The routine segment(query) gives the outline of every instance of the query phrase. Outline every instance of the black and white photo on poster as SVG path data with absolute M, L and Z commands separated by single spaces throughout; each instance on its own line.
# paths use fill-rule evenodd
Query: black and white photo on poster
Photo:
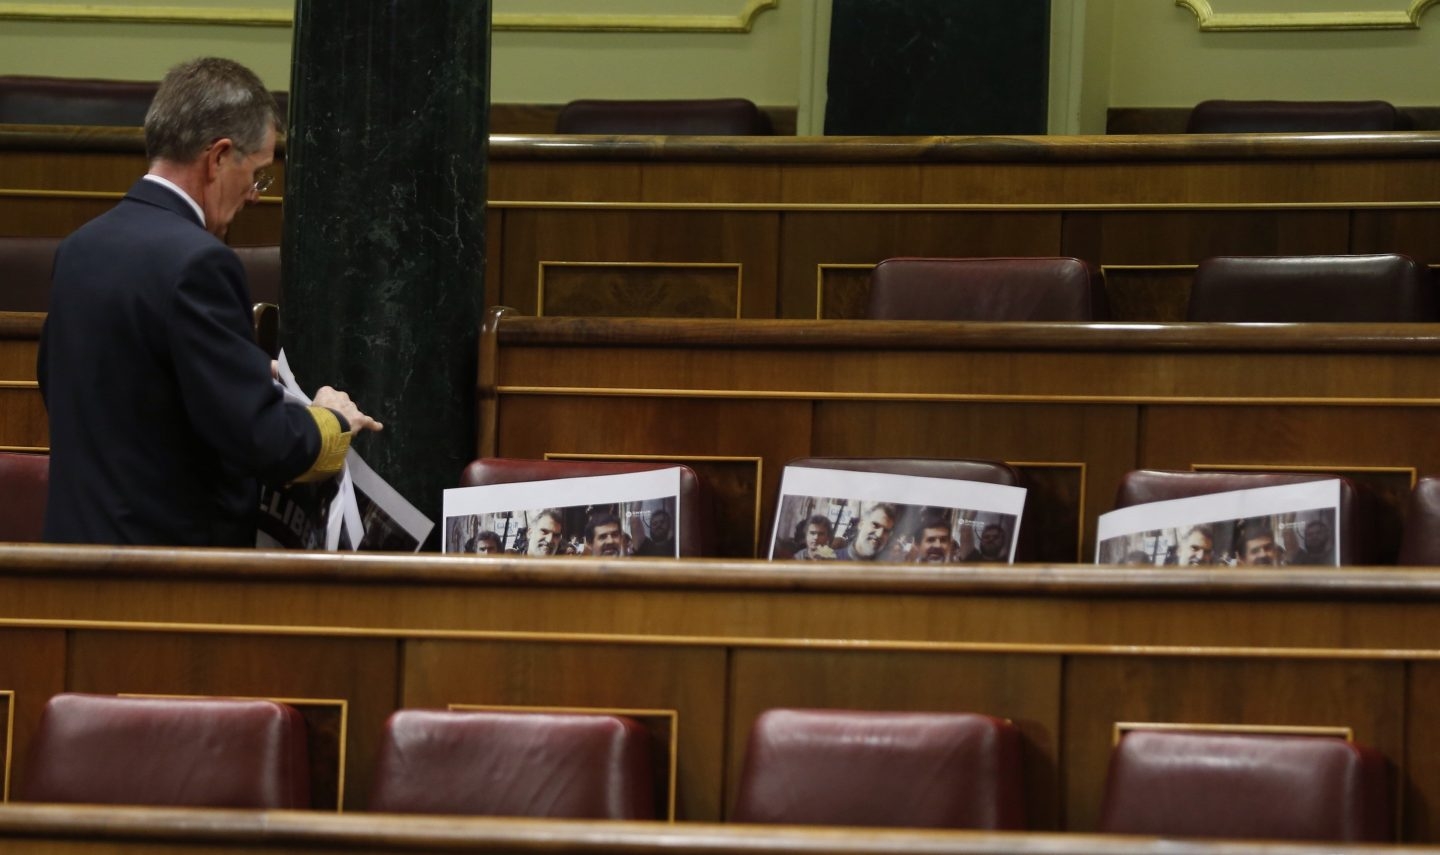
M 1103 514 L 1098 521 L 1096 563 L 1141 566 L 1216 567 L 1267 567 L 1293 565 L 1339 566 L 1341 530 L 1339 526 L 1340 480 L 1329 479 L 1308 483 L 1248 489 L 1137 505 Z
M 647 557 L 677 557 L 680 532 L 679 498 L 681 469 L 674 467 L 652 471 L 458 488 L 445 491 L 442 549 L 446 553 L 507 554 L 539 557 L 572 555 L 600 558 Z
M 784 470 L 770 552 L 771 560 L 816 560 L 939 563 L 985 562 L 1012 563 L 1026 491 L 1018 487 L 952 479 L 791 466 Z

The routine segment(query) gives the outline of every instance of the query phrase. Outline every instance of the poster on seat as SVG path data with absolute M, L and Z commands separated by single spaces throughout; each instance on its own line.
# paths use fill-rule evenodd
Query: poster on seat
M 773 560 L 916 562 L 946 564 L 968 562 L 1013 563 L 1026 492 L 1025 488 L 953 479 L 791 466 L 784 470 L 769 557 Z
M 654 557 L 677 557 L 680 539 L 679 499 L 681 470 L 677 467 L 652 471 L 456 488 L 444 491 L 442 550 L 447 553 L 505 554 L 541 557 L 571 555 L 597 558 Z
M 1149 503 L 1118 509 L 1098 517 L 1096 563 L 1141 566 L 1214 567 L 1267 567 L 1291 565 L 1338 566 L 1340 553 L 1339 512 L 1341 481 L 1332 479 L 1315 482 L 1249 489 Z

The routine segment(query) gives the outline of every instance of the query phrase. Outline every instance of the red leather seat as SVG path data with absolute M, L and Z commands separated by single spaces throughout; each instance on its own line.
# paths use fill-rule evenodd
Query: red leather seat
M 884 320 L 1027 321 L 1036 322 L 1091 321 L 1108 319 L 1108 302 L 1100 272 L 1077 258 L 891 258 L 880 262 L 872 271 L 868 318 Z
M 281 296 L 281 258 L 279 245 L 233 247 L 245 269 L 252 302 L 280 304 Z
M 0 451 L 0 542 L 40 542 L 43 538 L 43 521 L 48 492 L 48 476 L 49 454 Z
M 138 698 L 61 693 L 46 704 L 28 756 L 27 775 L 19 791 L 18 801 L 190 807 L 294 809 L 310 807 L 306 725 L 298 712 L 289 706 L 266 700 Z
M 0 292 L 0 311 L 27 312 L 46 312 L 49 308 L 49 294 L 54 256 L 61 238 L 53 237 L 0 237 L 0 280 L 5 283 Z
M 1385 757 L 1372 749 L 1336 737 L 1139 730 L 1126 733 L 1112 753 L 1099 830 L 1106 833 L 1196 837 L 1328 841 L 1392 842 L 1390 801 Z
M 1195 105 L 1187 121 L 1186 133 L 1286 133 L 1390 131 L 1407 129 L 1408 124 L 1394 106 L 1384 101 L 1287 101 L 1265 100 L 1208 100 Z
M 89 126 L 142 126 L 159 82 L 10 75 L 0 77 L 0 124 L 43 124 Z M 287 93 L 275 93 L 282 118 L 286 113 Z
M 1440 477 L 1426 476 L 1417 480 L 1408 501 L 1404 521 L 1398 563 L 1403 566 L 1440 566 Z
M 54 256 L 61 239 L 54 237 L 0 237 L 0 270 L 5 286 L 0 292 L 0 311 L 31 312 L 49 311 L 49 296 Z M 280 250 L 278 245 L 234 247 L 245 269 L 253 302 L 279 303 L 281 283 Z
M 649 732 L 637 722 L 624 716 L 517 712 L 404 710 L 394 713 L 387 722 L 370 801 L 370 810 L 381 812 L 594 819 L 650 819 L 655 817 L 655 795 Z
M 1436 286 L 1429 270 L 1402 254 L 1371 255 L 1251 257 L 1218 257 L 1202 260 L 1193 278 L 1187 320 L 1202 322 L 1426 322 L 1440 320 L 1440 309 L 1437 305 Z
M 29 76 L 0 76 L 0 124 L 49 124 L 91 126 L 141 126 L 158 86 L 158 82 L 147 82 Z
M 715 99 L 643 100 L 612 100 L 584 99 L 571 101 L 562 108 L 556 120 L 556 134 L 652 135 L 770 135 L 773 131 L 769 119 L 751 100 L 740 98 Z
M 1019 731 L 1006 721 L 978 714 L 774 709 L 758 716 L 749 737 L 737 801 L 730 817 L 735 822 L 930 828 L 1018 829 L 1024 826 Z
M 619 474 L 675 468 L 675 464 L 595 461 L 541 460 L 503 458 L 479 458 L 468 464 L 462 473 L 459 486 L 466 487 Z M 709 554 L 713 536 L 709 500 L 700 481 L 692 469 L 682 465 L 680 469 L 680 489 L 678 509 L 679 527 L 678 553 L 680 557 L 700 557 Z
M 1135 470 L 1124 475 L 1117 491 L 1115 506 L 1119 508 L 1159 501 L 1231 491 L 1329 480 L 1340 476 L 1315 473 Z M 1340 565 L 1359 565 L 1393 564 L 1399 541 L 1399 522 L 1370 489 L 1341 476 L 1339 527 Z

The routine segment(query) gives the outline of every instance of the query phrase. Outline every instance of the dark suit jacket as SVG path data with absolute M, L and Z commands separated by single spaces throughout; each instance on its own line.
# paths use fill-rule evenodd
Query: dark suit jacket
M 166 187 L 142 179 L 115 208 L 83 226 L 59 245 L 55 261 L 50 310 L 40 344 L 38 375 L 50 420 L 51 456 L 45 539 L 54 542 L 254 546 L 259 477 L 280 484 L 305 473 L 320 451 L 320 437 L 313 418 L 302 406 L 286 403 L 271 380 L 269 360 L 253 340 L 250 301 L 243 268 L 234 251 L 203 229 L 187 203 Z

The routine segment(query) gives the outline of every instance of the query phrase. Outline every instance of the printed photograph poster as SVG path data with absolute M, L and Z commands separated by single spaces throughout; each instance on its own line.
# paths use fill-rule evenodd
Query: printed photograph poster
M 680 534 L 679 514 L 680 471 L 678 467 L 642 472 L 446 489 L 443 499 L 443 551 L 449 553 L 502 554 L 539 556 L 571 555 L 600 558 L 644 557 L 677 557 Z
M 1291 565 L 1338 566 L 1340 551 L 1339 510 L 1341 481 L 1334 479 L 1306 483 L 1241 490 L 1158 502 L 1118 509 L 1098 517 L 1096 563 L 1142 566 L 1276 566 Z
M 858 560 L 937 563 L 984 562 L 1012 563 L 1026 494 L 1025 488 L 951 479 L 790 466 L 784 470 L 769 557 L 773 560 Z

